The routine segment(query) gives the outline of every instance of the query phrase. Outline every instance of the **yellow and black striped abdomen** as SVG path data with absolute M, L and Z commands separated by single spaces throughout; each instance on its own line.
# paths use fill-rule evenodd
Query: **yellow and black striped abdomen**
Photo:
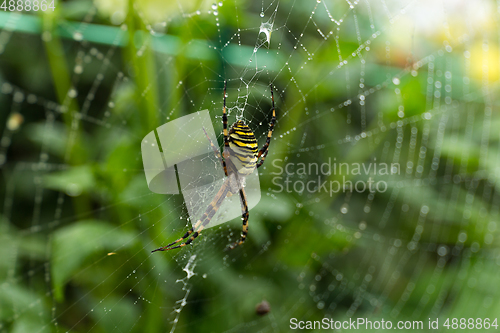
M 244 122 L 240 120 L 233 125 L 228 134 L 229 138 L 230 158 L 238 171 L 238 173 L 244 176 L 250 175 L 256 167 L 258 148 L 258 144 L 255 135 L 251 130 Z

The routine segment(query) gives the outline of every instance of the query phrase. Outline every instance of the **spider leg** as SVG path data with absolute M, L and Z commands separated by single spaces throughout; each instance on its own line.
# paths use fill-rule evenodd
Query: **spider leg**
M 223 127 L 224 141 L 224 145 L 225 147 L 229 147 L 229 140 L 227 126 L 228 121 L 227 114 L 226 101 L 226 97 L 227 81 L 224 81 L 224 85 L 223 108 L 223 118 L 222 116 L 223 122 Z
M 222 159 L 220 152 L 216 147 L 208 135 L 204 127 L 203 126 L 203 130 L 206 136 L 209 141 L 212 148 L 216 156 L 223 167 L 226 178 L 228 176 L 226 164 L 225 160 Z
M 182 237 L 178 239 L 172 243 L 166 246 L 154 250 L 151 252 L 162 251 L 166 251 L 178 248 L 183 247 L 191 243 L 208 224 L 219 208 L 226 196 L 230 188 L 229 183 L 229 178 L 227 178 L 218 192 L 212 201 L 207 208 L 203 215 L 191 229 Z M 189 238 L 186 242 L 176 246 L 172 247 L 172 246 L 182 241 L 189 237 Z M 193 233 L 194 229 L 196 231 Z
M 164 250 L 171 250 L 183 247 L 190 244 L 195 239 L 196 239 L 204 228 L 210 223 L 211 219 L 215 214 L 218 210 L 225 196 L 220 199 L 222 200 L 216 202 L 216 203 L 212 202 L 207 209 L 207 210 L 204 215 L 204 220 L 201 219 L 195 224 L 198 225 L 201 223 L 201 225 L 197 231 L 193 233 L 193 235 L 185 242 L 179 245 L 173 247 L 169 247 Z M 226 194 L 227 196 L 227 192 L 226 190 Z M 203 223 L 200 222 L 203 221 Z
M 270 87 L 271 91 L 272 103 L 272 118 L 270 124 L 268 133 L 267 138 L 265 143 L 258 153 L 257 157 L 262 159 L 257 163 L 256 168 L 260 167 L 264 162 L 267 155 L 270 142 L 273 132 L 276 120 L 276 113 L 274 100 L 273 87 L 271 83 Z
M 246 194 L 243 187 L 239 189 L 239 192 L 241 201 L 242 215 L 243 224 L 241 236 L 240 240 L 230 245 L 227 246 L 225 250 L 231 250 L 245 242 L 248 232 L 248 219 L 249 215 L 247 201 Z
M 168 249 L 169 247 L 180 242 L 188 237 L 192 234 L 194 230 L 198 228 L 201 223 L 201 220 L 198 220 L 196 224 L 180 238 L 173 242 L 163 247 L 153 250 L 152 252 L 169 250 Z
M 260 167 L 264 162 L 268 153 L 269 150 L 267 149 L 262 155 L 260 161 L 256 164 L 256 168 Z

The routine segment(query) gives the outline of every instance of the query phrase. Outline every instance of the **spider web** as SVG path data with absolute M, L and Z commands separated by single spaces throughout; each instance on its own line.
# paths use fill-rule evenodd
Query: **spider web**
M 499 169 L 497 93 L 500 73 L 498 3 L 493 1 L 275 1 L 247 2 L 241 1 L 166 3 L 145 2 L 134 5 L 135 21 L 127 20 L 127 2 L 63 2 L 57 30 L 30 31 L 30 14 L 0 13 L 1 93 L 3 128 L 0 143 L 0 162 L 3 177 L 0 255 L 0 331 L 172 332 L 203 331 L 289 331 L 290 319 L 308 320 L 361 318 L 412 321 L 441 318 L 493 318 L 499 311 L 498 265 Z M 147 189 L 139 146 L 143 136 L 161 124 L 208 108 L 221 146 L 223 86 L 226 79 L 229 123 L 243 119 L 263 145 L 271 116 L 270 83 L 274 88 L 278 119 L 266 163 L 259 169 L 262 197 L 258 206 L 250 211 L 248 241 L 233 251 L 223 252 L 225 246 L 239 238 L 241 219 L 206 230 L 189 248 L 154 254 L 149 252 L 182 236 L 191 225 L 181 196 L 158 195 Z M 297 192 L 307 181 L 340 181 L 342 177 L 311 172 L 277 175 L 279 167 L 342 162 L 400 165 L 399 173 L 373 176 L 387 186 L 385 191 Z M 58 44 L 70 70 L 67 85 L 54 59 Z M 256 316 L 254 307 L 265 299 L 272 310 L 264 317 Z M 110 26 L 109 34 L 91 38 L 93 29 L 102 23 Z M 34 52 L 17 57 L 20 48 L 29 45 Z M 349 176 L 352 182 L 366 180 L 367 174 Z M 59 73 L 48 86 L 42 84 L 52 73 Z M 287 180 L 292 190 L 280 190 Z M 133 32 L 139 25 L 147 33 Z M 21 68 L 30 64 L 29 74 Z

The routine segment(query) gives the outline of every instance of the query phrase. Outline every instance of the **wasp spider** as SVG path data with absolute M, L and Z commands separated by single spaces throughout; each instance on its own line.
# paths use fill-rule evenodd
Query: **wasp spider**
M 276 114 L 272 84 L 270 85 L 272 104 L 272 118 L 270 123 L 266 141 L 261 149 L 258 151 L 258 144 L 255 136 L 251 129 L 241 120 L 239 120 L 233 124 L 229 131 L 227 129 L 226 94 L 226 81 L 224 84 L 223 117 L 224 150 L 221 158 L 219 150 L 213 143 L 205 131 L 205 134 L 210 142 L 213 151 L 223 167 L 226 178 L 220 189 L 202 216 L 190 230 L 186 232 L 184 236 L 165 246 L 152 251 L 153 252 L 170 250 L 183 247 L 189 244 L 198 237 L 201 231 L 208 225 L 226 197 L 239 192 L 242 212 L 243 228 L 240 239 L 232 244 L 228 245 L 227 249 L 233 249 L 245 241 L 248 233 L 248 219 L 249 215 L 246 195 L 244 188 L 245 177 L 249 175 L 257 168 L 262 166 L 267 156 L 271 138 L 276 120 Z M 176 246 L 172 246 L 181 242 L 187 238 L 187 241 Z

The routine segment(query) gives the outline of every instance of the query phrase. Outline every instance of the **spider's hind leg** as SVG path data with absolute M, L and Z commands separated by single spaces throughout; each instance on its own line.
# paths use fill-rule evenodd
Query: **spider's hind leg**
M 166 246 L 157 249 L 151 252 L 162 251 L 166 251 L 178 248 L 183 247 L 191 243 L 210 222 L 212 218 L 216 213 L 221 205 L 229 190 L 229 185 L 227 179 L 217 194 L 210 204 L 208 206 L 203 215 L 189 231 L 182 237 L 178 239 L 172 243 Z M 186 242 L 173 247 L 171 246 L 183 241 L 183 240 L 189 237 L 189 238 Z
M 197 223 L 180 238 L 173 242 L 165 246 L 159 248 L 152 251 L 152 253 L 158 251 L 164 251 L 173 249 L 174 248 L 170 248 L 171 246 L 183 241 L 183 240 L 187 238 L 192 234 L 194 230 L 198 228 L 201 223 L 201 221 L 200 219 Z M 176 248 L 178 247 L 173 247 Z

